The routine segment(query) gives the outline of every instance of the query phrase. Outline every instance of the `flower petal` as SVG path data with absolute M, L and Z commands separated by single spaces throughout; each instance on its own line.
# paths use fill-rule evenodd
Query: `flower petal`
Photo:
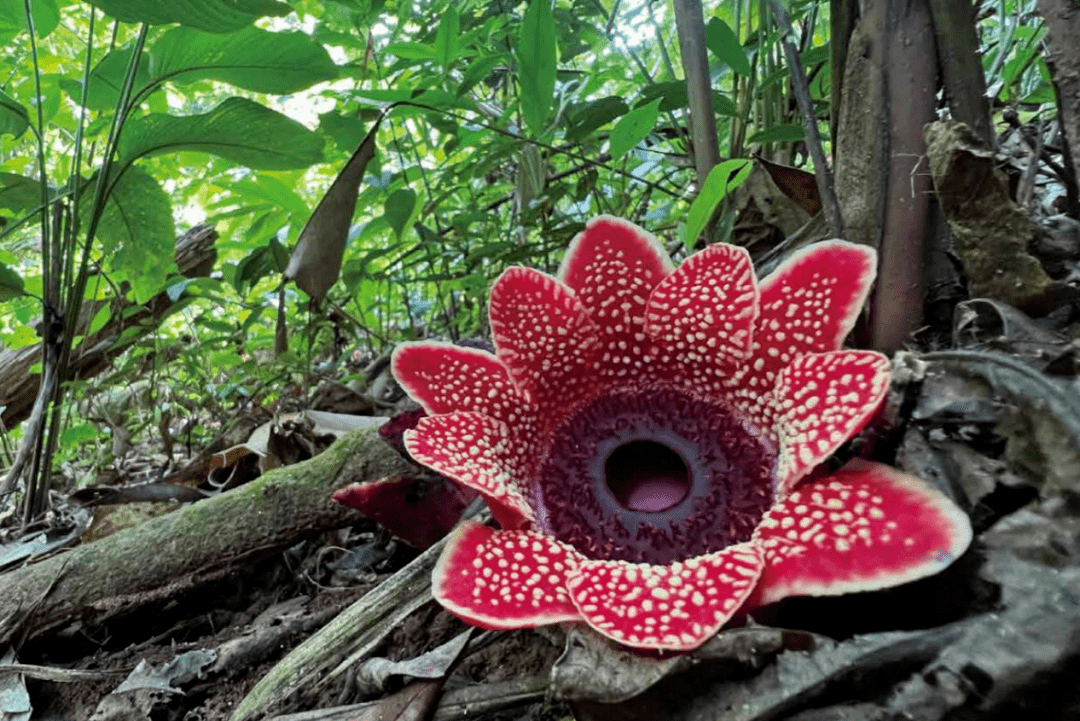
M 564 407 L 595 391 L 596 378 L 592 365 L 597 345 L 597 329 L 572 291 L 550 276 L 528 268 L 510 268 L 499 277 L 492 289 L 489 307 L 489 315 L 498 357 L 508 369 L 519 390 L 530 403 L 543 405 L 541 411 Z
M 404 433 L 405 447 L 416 461 L 480 492 L 491 509 L 496 519 L 505 528 L 518 528 L 532 520 L 532 512 L 514 482 L 514 475 L 526 467 L 524 443 L 516 442 L 507 425 L 493 418 L 477 413 L 463 412 L 422 418 L 415 429 Z
M 559 278 L 574 291 L 591 318 L 598 325 L 601 346 L 598 374 L 612 379 L 638 375 L 634 369 L 649 370 L 642 362 L 650 346 L 644 330 L 646 306 L 650 293 L 662 279 L 673 271 L 674 265 L 656 237 L 632 223 L 609 216 L 600 216 L 588 223 L 586 230 L 574 238 L 560 268 Z
M 758 311 L 758 292 L 749 255 L 745 249 L 725 244 L 714 244 L 689 257 L 654 289 L 648 301 L 646 331 L 657 341 L 660 353 L 655 368 L 661 375 L 693 386 L 704 392 L 719 392 L 721 381 L 729 375 L 732 363 L 748 358 L 751 350 L 752 330 Z
M 759 606 L 792 595 L 835 595 L 890 587 L 935 574 L 947 567 L 966 550 L 973 536 L 968 516 L 943 494 L 916 478 L 884 465 L 856 458 L 832 475 L 804 483 L 768 512 L 754 535 L 764 548 L 766 565 L 754 599 Z
M 876 275 L 877 255 L 873 248 L 837 240 L 829 240 L 811 245 L 795 253 L 760 283 L 760 313 L 754 331 L 754 362 L 744 383 L 750 386 L 771 387 L 775 374 L 801 353 L 837 351 L 854 325 Z
M 333 492 L 332 500 L 355 510 L 373 520 L 410 545 L 422 549 L 428 548 L 448 533 L 456 524 L 476 494 L 475 490 L 441 477 L 421 478 L 397 475 L 373 481 L 353 484 Z
M 867 351 L 834 351 L 802 355 L 778 374 L 772 403 L 781 442 L 780 465 L 778 472 L 778 485 L 781 492 L 785 492 L 853 435 L 863 428 L 882 402 L 889 385 L 890 367 L 888 359 L 879 353 Z
M 549 536 L 531 531 L 499 531 L 467 520 L 451 536 L 433 571 L 432 588 L 435 599 L 452 613 L 471 624 L 490 629 L 514 629 L 539 626 L 564 621 L 580 620 L 580 615 L 571 602 L 565 584 L 567 572 L 573 567 L 577 553 Z
M 507 369 L 493 354 L 479 349 L 467 348 L 445 343 L 424 341 L 402 344 L 395 349 L 392 358 L 392 371 L 395 378 L 412 398 L 421 404 L 427 413 L 434 415 L 464 411 L 482 413 L 504 422 L 517 422 L 524 402 L 509 376 Z
M 664 566 L 600 560 L 582 560 L 570 575 L 568 586 L 574 603 L 589 624 L 601 633 L 627 646 L 652 649 L 686 650 L 696 648 L 713 635 L 727 622 L 751 593 L 763 566 L 763 557 L 756 543 L 750 542 L 728 547 L 713 553 Z

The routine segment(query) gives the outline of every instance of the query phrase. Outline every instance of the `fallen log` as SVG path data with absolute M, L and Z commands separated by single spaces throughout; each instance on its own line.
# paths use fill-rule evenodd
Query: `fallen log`
M 73 350 L 70 363 L 63 376 L 64 380 L 92 377 L 109 367 L 112 360 L 130 345 L 130 341 L 116 343 L 126 329 L 140 327 L 143 333 L 150 332 L 181 301 L 174 301 L 166 291 L 156 295 L 134 313 L 130 310 L 136 304 L 128 303 L 116 309 L 111 318 L 101 329 L 86 338 Z M 32 367 L 42 361 L 42 345 L 38 344 L 0 352 L 0 433 L 17 425 L 29 416 L 39 389 L 40 374 L 29 372 Z M 215 243 L 219 235 L 211 226 L 198 225 L 176 239 L 175 258 L 180 274 L 190 278 L 208 276 L 216 260 Z M 101 306 L 97 304 L 86 304 L 81 315 L 80 328 L 85 329 Z
M 29 566 L 0 575 L 0 646 L 16 629 L 30 637 L 63 623 L 79 620 L 101 621 L 122 612 L 225 577 L 230 571 L 291 546 L 314 533 L 347 525 L 356 520 L 356 513 L 331 501 L 331 492 L 348 485 L 416 471 L 413 466 L 382 440 L 375 429 L 361 429 L 342 437 L 321 454 L 304 462 L 276 469 L 239 488 L 187 506 Z M 3 628 L 4 620 L 22 618 L 18 628 Z

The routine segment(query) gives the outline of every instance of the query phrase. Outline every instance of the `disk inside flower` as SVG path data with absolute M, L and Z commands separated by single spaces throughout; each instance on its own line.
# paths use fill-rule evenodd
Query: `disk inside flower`
M 393 355 L 395 377 L 430 415 L 404 437 L 410 454 L 420 462 L 482 493 L 502 529 L 467 522 L 454 533 L 434 572 L 434 596 L 451 612 L 477 626 L 506 629 L 580 620 L 622 644 L 639 648 L 683 650 L 698 647 L 743 607 L 799 594 L 828 595 L 886 587 L 939 572 L 967 548 L 972 534 L 966 515 L 936 490 L 890 467 L 858 459 L 830 476 L 803 479 L 867 422 L 884 399 L 889 382 L 889 360 L 876 352 L 839 350 L 868 293 L 877 266 L 874 250 L 840 241 L 824 241 L 798 253 L 759 285 L 745 249 L 719 243 L 693 255 L 676 268 L 654 236 L 623 220 L 600 216 L 574 240 L 556 278 L 528 268 L 510 268 L 493 285 L 489 312 L 496 353 L 430 342 L 404 344 Z

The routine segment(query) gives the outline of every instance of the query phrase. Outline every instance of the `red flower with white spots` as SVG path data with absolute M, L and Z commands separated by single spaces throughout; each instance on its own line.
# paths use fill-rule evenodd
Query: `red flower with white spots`
M 859 459 L 828 476 L 805 478 L 866 423 L 881 403 L 889 383 L 889 360 L 875 352 L 839 350 L 864 301 L 876 271 L 874 250 L 840 241 L 821 242 L 799 253 L 759 284 L 745 249 L 717 243 L 675 267 L 655 237 L 625 221 L 601 216 L 573 241 L 556 279 L 528 268 L 510 268 L 494 283 L 489 309 L 496 353 L 430 342 L 403 344 L 392 358 L 395 377 L 430 415 L 404 436 L 408 451 L 420 462 L 482 493 L 502 530 L 467 522 L 453 534 L 434 572 L 434 595 L 448 610 L 474 625 L 501 630 L 580 620 L 622 644 L 638 648 L 684 650 L 698 647 L 740 610 L 794 595 L 829 595 L 887 587 L 941 571 L 966 549 L 972 536 L 967 516 L 943 495 L 895 469 Z

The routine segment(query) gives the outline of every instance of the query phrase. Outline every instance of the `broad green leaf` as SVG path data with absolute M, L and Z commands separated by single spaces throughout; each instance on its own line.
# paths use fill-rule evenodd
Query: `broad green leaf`
M 177 83 L 187 83 L 206 79 L 215 80 L 255 92 L 275 94 L 291 93 L 337 76 L 337 68 L 324 47 L 302 32 L 270 32 L 251 26 L 230 34 L 209 33 L 185 27 L 176 27 L 167 32 L 150 48 L 151 72 L 154 81 L 166 80 Z
M 401 58 L 411 60 L 436 60 L 436 51 L 432 46 L 414 42 L 399 42 L 390 44 L 386 47 L 386 51 Z
M 283 170 L 305 168 L 322 160 L 323 138 L 292 119 L 245 98 L 234 97 L 226 100 L 208 113 L 189 116 L 153 114 L 130 121 L 124 130 L 119 146 L 119 159 L 122 166 L 142 157 L 170 152 L 195 151 L 213 154 L 254 169 L 267 170 Z
M 531 143 L 525 143 L 522 148 L 517 171 L 516 193 L 518 201 L 521 207 L 526 208 L 543 193 L 547 179 L 547 164 L 543 156 L 537 147 Z
M 23 279 L 16 271 L 5 264 L 0 263 L 0 301 L 5 301 L 25 294 L 25 289 Z
M 97 235 L 111 268 L 123 280 L 130 281 L 135 298 L 140 302 L 144 302 L 161 290 L 169 273 L 174 272 L 175 232 L 170 199 L 155 178 L 140 167 L 132 166 L 126 170 L 113 187 L 99 225 Z
M 751 161 L 744 159 L 731 159 L 720 163 L 713 167 L 697 196 L 692 203 L 687 215 L 685 240 L 688 247 L 695 242 L 720 203 L 732 190 L 740 185 L 748 176 L 752 166 Z
M 110 303 L 103 303 L 95 314 L 85 332 L 87 336 L 92 336 L 102 329 L 112 316 L 112 309 Z
M 115 109 L 131 57 L 132 47 L 117 48 L 110 52 L 95 65 L 91 72 L 89 89 L 86 95 L 87 108 L 98 111 L 111 111 Z M 72 77 L 64 77 L 59 80 L 61 86 L 68 96 L 76 103 L 80 103 L 82 99 L 82 84 L 80 75 L 79 79 Z M 139 60 L 133 89 L 137 91 L 149 84 L 149 59 L 144 53 Z
M 31 15 L 33 19 L 35 32 L 38 38 L 45 38 L 58 26 L 60 17 L 56 0 L 31 0 Z M 0 33 L 9 34 L 14 34 L 25 31 L 27 27 L 24 0 L 0 0 Z
M 779 124 L 755 133 L 746 139 L 746 143 L 785 142 L 797 142 L 803 140 L 805 136 L 805 128 L 800 124 Z
M 751 66 L 746 54 L 735 33 L 725 21 L 718 17 L 712 17 L 708 23 L 706 29 L 706 44 L 716 57 L 730 66 L 733 71 L 745 77 L 749 77 L 751 73 Z
M 393 192 L 386 200 L 384 206 L 384 212 L 386 220 L 394 232 L 396 237 L 400 239 L 406 225 L 413 214 L 416 205 L 417 197 L 416 193 L 408 188 L 402 188 Z
M 250 178 L 233 182 L 228 185 L 228 189 L 242 201 L 262 201 L 299 217 L 297 219 L 306 218 L 310 211 L 308 205 L 290 185 L 271 175 L 260 174 L 254 178 Z
M 29 128 L 29 115 L 27 110 L 13 98 L 0 90 L 0 135 L 11 134 L 17 139 Z
M 488 78 L 495 69 L 505 62 L 503 58 L 496 54 L 490 55 L 483 54 L 476 58 L 465 71 L 457 91 L 459 97 L 467 93 L 480 82 Z
M 95 426 L 88 423 L 76 423 L 64 429 L 60 436 L 60 448 L 71 448 L 83 442 L 92 442 L 100 439 L 100 430 Z
M 662 112 L 669 112 L 688 107 L 688 93 L 686 83 L 682 81 L 671 81 L 673 82 L 657 83 L 643 87 L 640 91 L 640 98 L 635 105 L 639 107 L 659 98 L 661 102 L 659 107 Z
M 625 115 L 620 119 L 611 132 L 609 144 L 612 158 L 617 160 L 644 139 L 654 127 L 659 115 L 660 98 L 647 104 L 636 108 Z
M 255 19 L 265 16 L 283 17 L 293 12 L 290 6 L 276 0 L 163 0 L 152 2 L 145 0 L 90 0 L 93 4 L 109 15 L 123 22 L 157 24 L 175 23 L 209 32 L 228 33 L 251 25 Z
M 18 214 L 23 215 L 30 213 L 41 205 L 41 191 L 38 181 L 27 176 L 11 173 L 0 172 L 0 209 L 6 209 Z
M 448 69 L 456 58 L 460 50 L 460 18 L 457 10 L 452 3 L 443 14 L 437 32 L 434 47 L 436 61 L 445 69 Z
M 238 294 L 244 297 L 253 286 L 261 279 L 273 273 L 278 273 L 285 268 L 275 268 L 275 256 L 268 244 L 257 248 L 238 262 L 233 280 L 233 285 Z M 277 240 L 272 238 L 273 243 Z
M 714 112 L 721 115 L 731 116 L 735 116 L 737 112 L 736 106 L 730 98 L 724 94 L 714 90 L 712 94 Z
M 587 137 L 594 131 L 628 112 L 629 108 L 624 100 L 617 96 L 609 96 L 587 103 L 568 115 L 567 139 L 574 141 L 579 141 Z
M 351 153 L 362 140 L 366 133 L 367 129 L 365 122 L 360 118 L 353 115 L 331 111 L 319 115 L 319 127 L 322 132 L 330 137 L 340 150 Z
M 557 63 L 557 46 L 555 26 L 551 6 L 551 0 L 531 0 L 523 18 L 516 55 L 518 66 L 522 113 L 526 126 L 534 136 L 539 136 L 545 129 L 553 102 Z

